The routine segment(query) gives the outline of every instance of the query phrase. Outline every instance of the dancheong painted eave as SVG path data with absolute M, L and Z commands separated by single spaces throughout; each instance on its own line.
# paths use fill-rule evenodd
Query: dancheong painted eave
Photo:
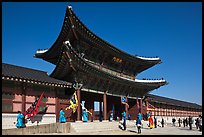
M 93 65 L 88 62 L 84 60 L 84 58 L 77 54 L 73 47 L 72 46 L 69 41 L 65 41 L 67 42 L 64 42 L 64 46 L 66 47 L 62 53 L 63 54 L 59 60 L 57 65 L 53 72 L 52 72 L 50 76 L 59 79 L 66 81 L 67 81 L 71 80 L 69 76 L 73 74 L 73 72 L 81 73 L 78 76 L 79 81 L 82 81 L 83 85 L 83 87 L 88 89 L 92 89 L 94 88 L 93 84 L 86 84 L 94 82 L 95 84 L 96 85 L 100 85 L 99 86 L 93 90 L 104 90 L 109 85 L 116 88 L 110 88 L 107 93 L 115 94 L 120 95 L 139 96 L 141 96 L 151 91 L 167 84 L 168 84 L 164 79 L 158 80 L 140 80 L 136 79 L 134 80 L 123 77 L 114 73 L 110 73 L 110 72 L 100 68 L 97 66 Z M 123 87 L 124 90 L 120 92 L 121 89 L 118 89 L 119 86 Z M 99 87 L 104 84 L 101 83 L 105 83 L 106 87 L 101 87 L 103 88 Z M 65 63 L 68 62 L 70 63 Z

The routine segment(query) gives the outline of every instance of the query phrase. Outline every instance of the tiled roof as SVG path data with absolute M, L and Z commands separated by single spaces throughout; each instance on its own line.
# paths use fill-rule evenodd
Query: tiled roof
M 47 72 L 42 71 L 38 70 L 30 69 L 32 68 L 27 68 L 19 66 L 3 63 L 2 64 L 2 76 L 7 77 L 19 78 L 29 80 L 44 82 L 55 84 L 70 85 L 71 85 L 71 83 L 64 81 L 58 80 L 54 78 L 48 76 Z
M 147 94 L 146 97 L 149 97 L 152 102 L 157 102 L 169 104 L 180 106 L 185 107 L 189 107 L 193 108 L 202 109 L 202 106 L 199 105 L 195 103 L 185 102 L 187 101 L 182 101 L 178 100 L 165 97 L 163 97 L 151 94 Z

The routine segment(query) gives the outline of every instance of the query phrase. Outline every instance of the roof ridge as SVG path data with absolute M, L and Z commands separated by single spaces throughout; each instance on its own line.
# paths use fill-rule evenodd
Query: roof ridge
M 48 72 L 36 69 L 26 67 L 12 64 L 6 63 L 2 63 L 2 67 L 3 65 L 7 65 L 18 68 L 27 69 L 34 71 L 45 73 L 47 76 L 48 74 L 47 75 Z
M 194 102 L 193 103 L 191 102 L 181 100 L 173 98 L 166 97 L 152 94 L 148 94 L 148 95 L 153 96 L 164 98 L 177 101 L 185 103 L 195 104 L 201 106 L 203 105 L 200 105 Z

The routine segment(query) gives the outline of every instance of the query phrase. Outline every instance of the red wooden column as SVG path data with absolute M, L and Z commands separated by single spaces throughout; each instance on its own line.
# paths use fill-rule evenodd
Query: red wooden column
M 55 110 L 56 118 L 56 122 L 58 122 L 59 118 L 60 104 L 59 99 L 57 94 L 57 90 L 54 90 L 54 88 L 50 86 L 50 91 L 52 91 L 52 89 L 55 93 Z
M 106 92 L 104 92 L 103 97 L 103 110 L 104 114 L 103 117 L 104 115 L 104 120 L 107 120 L 107 97 Z
M 139 111 L 139 106 L 138 97 L 136 97 L 136 101 L 137 107 L 138 113 Z
M 127 118 L 129 113 L 128 110 L 128 106 L 129 105 L 125 105 L 126 116 Z M 128 104 L 128 98 L 126 97 L 127 104 Z
M 142 115 L 142 108 L 143 110 L 142 103 L 142 97 L 140 100 L 140 105 L 141 113 Z
M 23 84 L 22 91 L 22 112 L 23 114 L 26 110 L 26 94 L 27 86 L 24 82 Z
M 77 97 L 78 101 L 77 112 L 77 121 L 80 121 L 81 119 L 81 105 L 80 104 L 81 102 L 80 89 L 77 89 Z

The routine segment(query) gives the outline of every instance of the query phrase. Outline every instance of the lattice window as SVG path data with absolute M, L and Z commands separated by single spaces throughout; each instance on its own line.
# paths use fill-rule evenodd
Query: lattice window
M 13 111 L 13 107 L 12 103 L 10 103 L 2 102 L 2 112 L 12 112 Z
M 7 99 L 11 100 L 14 99 L 14 94 L 4 93 L 2 93 L 2 99 Z

